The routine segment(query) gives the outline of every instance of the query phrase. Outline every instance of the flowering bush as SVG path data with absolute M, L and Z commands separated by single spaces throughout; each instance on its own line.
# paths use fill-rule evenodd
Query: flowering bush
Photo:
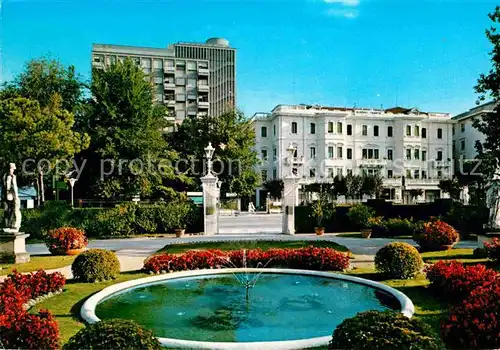
M 484 244 L 488 258 L 493 261 L 499 264 L 500 260 L 500 239 L 495 237 L 494 237 L 491 242 L 485 242 Z
M 67 251 L 73 249 L 80 249 L 85 248 L 88 244 L 88 240 L 83 231 L 79 229 L 70 227 L 62 227 L 57 229 L 49 231 L 48 238 L 46 244 L 49 250 L 53 254 L 63 254 Z
M 450 348 L 481 349 L 495 349 L 500 348 L 500 278 L 493 281 L 487 282 L 483 285 L 478 287 L 471 292 L 470 296 L 459 305 L 451 308 L 448 320 L 441 324 L 441 329 L 442 335 Z
M 404 279 L 409 279 L 414 277 L 423 267 L 423 261 L 417 249 L 409 244 L 401 242 L 394 242 L 386 245 L 376 252 L 375 263 L 376 270 L 384 274 L 389 278 Z
M 460 238 L 458 232 L 450 225 L 438 219 L 428 222 L 424 224 L 424 231 L 421 233 L 417 233 L 414 235 L 414 239 L 424 251 L 446 250 L 458 242 Z
M 491 269 L 487 269 L 484 265 L 465 266 L 461 263 L 455 261 L 449 262 L 440 261 L 424 269 L 430 283 L 429 287 L 436 294 L 452 301 L 461 301 L 469 296 L 472 291 L 477 287 L 499 278 L 497 272 Z
M 341 271 L 349 267 L 349 255 L 341 253 L 331 248 L 320 248 L 311 246 L 297 249 L 272 249 L 265 251 L 260 249 L 240 250 L 225 252 L 218 250 L 196 251 L 189 251 L 180 255 L 165 254 L 153 256 L 146 261 L 144 265 L 144 270 L 157 273 L 162 271 L 171 272 L 188 270 L 218 268 L 235 267 L 259 267 L 288 268 L 307 269 L 325 271 Z
M 0 340 L 3 346 L 7 348 L 36 349 L 55 349 L 59 348 L 59 333 L 57 324 L 53 316 L 47 310 L 42 310 L 37 314 L 28 313 L 23 306 L 31 299 L 34 299 L 42 295 L 62 289 L 66 279 L 60 273 L 46 274 L 43 270 L 36 273 L 23 275 L 15 271 L 10 275 L 0 285 Z

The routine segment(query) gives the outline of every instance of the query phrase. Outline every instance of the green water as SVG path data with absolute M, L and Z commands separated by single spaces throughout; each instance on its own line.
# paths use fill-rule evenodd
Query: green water
M 160 284 L 137 288 L 115 296 L 98 305 L 96 313 L 100 319 L 116 318 L 131 319 L 152 330 L 157 336 L 162 337 L 203 341 L 226 341 L 231 342 L 274 341 L 299 339 L 331 335 L 336 326 L 346 318 L 354 316 L 358 312 L 372 309 L 381 310 L 400 307 L 396 299 L 392 296 L 367 286 L 351 282 L 313 276 L 282 274 L 262 274 L 255 287 L 251 289 L 247 300 L 244 287 L 240 285 L 232 275 L 223 274 L 217 275 L 183 278 L 165 281 Z M 256 275 L 250 274 L 250 279 Z

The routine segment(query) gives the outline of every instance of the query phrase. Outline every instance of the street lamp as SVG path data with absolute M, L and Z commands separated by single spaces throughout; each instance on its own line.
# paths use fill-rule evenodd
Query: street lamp
M 205 148 L 204 149 L 207 160 L 207 175 L 212 175 L 212 159 L 215 149 L 211 144 L 211 142 L 209 142 L 208 146 Z
M 74 208 L 74 191 L 73 191 L 75 183 L 77 182 L 77 179 L 75 178 L 70 178 L 69 181 L 71 189 L 71 207 Z

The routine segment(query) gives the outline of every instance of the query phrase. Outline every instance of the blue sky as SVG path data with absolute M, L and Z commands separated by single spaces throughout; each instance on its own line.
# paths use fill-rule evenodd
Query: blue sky
M 46 54 L 59 58 L 64 64 L 73 64 L 84 77 L 89 78 L 91 43 L 102 43 L 162 47 L 177 41 L 201 41 L 214 36 L 227 38 L 237 50 L 238 105 L 249 115 L 261 111 L 270 111 L 275 105 L 299 103 L 384 108 L 399 105 L 456 114 L 474 106 L 476 99 L 473 88 L 479 74 L 488 72 L 490 46 L 483 33 L 490 24 L 487 14 L 495 9 L 496 1 L 326 0 L 236 0 L 214 1 L 205 0 L 149 1 L 60 0 L 56 1 L 0 0 L 1 8 L 0 22 L 2 57 L 1 81 L 9 80 L 22 69 L 26 60 Z

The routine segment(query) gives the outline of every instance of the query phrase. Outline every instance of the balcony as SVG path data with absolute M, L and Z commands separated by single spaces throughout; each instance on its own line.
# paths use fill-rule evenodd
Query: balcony
M 198 84 L 198 91 L 201 92 L 208 92 L 210 88 L 209 89 L 209 85 L 203 84 Z
M 382 167 L 387 165 L 387 160 L 381 159 L 362 159 L 357 161 L 357 166 L 360 167 Z
M 175 86 L 176 87 L 175 83 L 168 82 L 170 83 L 165 82 L 164 85 L 164 89 L 167 90 L 175 90 Z
M 197 110 L 193 109 L 188 109 L 187 114 L 189 116 L 197 116 Z
M 402 179 L 400 178 L 384 178 L 383 181 L 383 186 L 386 187 L 401 187 L 402 185 Z
M 167 67 L 164 67 L 164 74 L 174 74 L 175 72 L 175 67 L 171 66 Z
M 209 69 L 207 68 L 198 68 L 198 75 L 201 76 L 208 76 L 209 74 Z
M 209 107 L 209 102 L 201 101 L 199 101 L 198 104 L 198 108 L 201 109 L 208 109 Z
M 445 160 L 434 160 L 433 162 L 433 166 L 436 168 L 446 168 L 451 166 L 451 161 Z
M 409 186 L 416 185 L 427 185 L 436 186 L 439 184 L 440 180 L 441 179 L 434 178 L 428 179 L 430 178 L 424 179 L 412 179 L 406 178 L 405 181 L 405 185 Z
M 166 106 L 169 107 L 175 107 L 176 102 L 174 101 L 176 100 L 166 100 L 165 103 Z

